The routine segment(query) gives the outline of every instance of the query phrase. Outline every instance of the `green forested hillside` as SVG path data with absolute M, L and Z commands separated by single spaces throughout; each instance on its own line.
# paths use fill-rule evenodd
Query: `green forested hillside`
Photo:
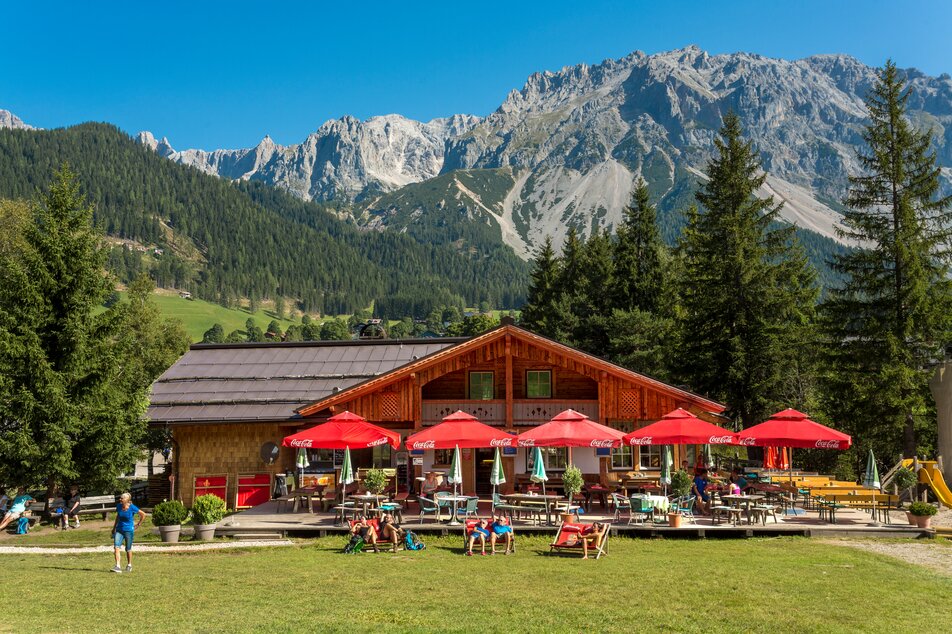
M 148 267 L 165 285 L 189 288 L 198 297 L 229 305 L 238 297 L 266 298 L 282 295 L 299 299 L 305 311 L 341 314 L 386 298 L 386 316 L 426 315 L 434 305 L 489 303 L 505 309 L 522 303 L 528 267 L 512 253 L 479 243 L 424 241 L 396 232 L 362 231 L 338 218 L 328 207 L 303 201 L 260 183 L 235 184 L 168 161 L 147 149 L 110 124 L 84 124 L 70 128 L 47 131 L 0 130 L 0 198 L 29 198 L 49 181 L 54 170 L 66 161 L 78 172 L 85 192 L 96 208 L 96 220 L 109 235 L 150 247 L 145 253 L 123 248 L 110 259 L 122 277 Z

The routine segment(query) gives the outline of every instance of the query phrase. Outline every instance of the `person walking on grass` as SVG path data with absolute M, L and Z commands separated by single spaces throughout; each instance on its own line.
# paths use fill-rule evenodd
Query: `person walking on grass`
M 112 530 L 114 545 L 115 566 L 110 571 L 121 574 L 123 571 L 120 565 L 120 550 L 124 543 L 127 559 L 126 572 L 132 572 L 132 549 L 135 529 L 139 527 L 147 514 L 131 503 L 131 493 L 125 492 L 121 494 L 119 503 L 116 509 L 116 519 Z M 135 520 L 138 515 L 138 521 Z

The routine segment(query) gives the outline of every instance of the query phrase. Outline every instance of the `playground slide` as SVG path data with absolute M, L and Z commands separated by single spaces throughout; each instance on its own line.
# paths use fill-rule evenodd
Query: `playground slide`
M 947 485 L 941 473 L 936 467 L 935 463 L 931 462 L 923 465 L 919 472 L 919 479 L 921 483 L 929 485 L 941 504 L 952 509 L 952 492 Z

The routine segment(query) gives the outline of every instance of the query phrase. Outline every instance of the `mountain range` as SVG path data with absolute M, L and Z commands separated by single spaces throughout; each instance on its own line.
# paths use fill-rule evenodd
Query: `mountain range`
M 616 227 L 637 178 L 645 178 L 660 208 L 664 235 L 673 240 L 683 221 L 682 213 L 704 175 L 722 114 L 731 108 L 740 115 L 745 131 L 760 152 L 768 178 L 762 193 L 785 201 L 783 217 L 807 231 L 834 241 L 848 175 L 860 172 L 856 157 L 866 116 L 864 97 L 876 79 L 876 70 L 847 55 L 820 55 L 792 61 L 745 53 L 711 55 L 694 46 L 650 56 L 640 52 L 594 65 L 581 64 L 531 75 L 520 90 L 512 90 L 495 112 L 483 118 L 459 114 L 422 123 L 394 114 L 362 120 L 347 116 L 323 124 L 299 144 L 281 146 L 266 136 L 256 147 L 236 150 L 179 150 L 143 131 L 136 139 L 169 159 L 232 180 L 261 180 L 307 200 L 343 202 L 358 225 L 413 233 L 418 226 L 482 223 L 524 259 L 546 234 L 559 242 L 571 225 L 587 236 L 592 230 Z M 908 114 L 917 124 L 933 128 L 946 188 L 952 187 L 952 77 L 930 77 L 912 68 L 903 71 L 912 90 Z

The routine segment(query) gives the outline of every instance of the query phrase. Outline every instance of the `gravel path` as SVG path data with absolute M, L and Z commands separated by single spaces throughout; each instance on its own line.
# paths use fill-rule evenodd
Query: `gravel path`
M 295 543 L 288 540 L 250 540 L 234 542 L 218 542 L 202 544 L 184 544 L 164 546 L 137 544 L 135 548 L 135 553 L 148 552 L 183 552 L 262 547 L 291 546 Z M 104 545 L 100 546 L 78 547 L 36 546 L 0 546 L 0 554 L 79 554 L 112 552 L 113 546 Z
M 925 541 L 912 541 L 904 542 L 888 540 L 873 540 L 840 539 L 836 540 L 822 540 L 826 543 L 834 545 L 848 547 L 888 556 L 910 563 L 926 567 L 948 575 L 952 575 L 952 549 L 949 545 L 931 540 Z

